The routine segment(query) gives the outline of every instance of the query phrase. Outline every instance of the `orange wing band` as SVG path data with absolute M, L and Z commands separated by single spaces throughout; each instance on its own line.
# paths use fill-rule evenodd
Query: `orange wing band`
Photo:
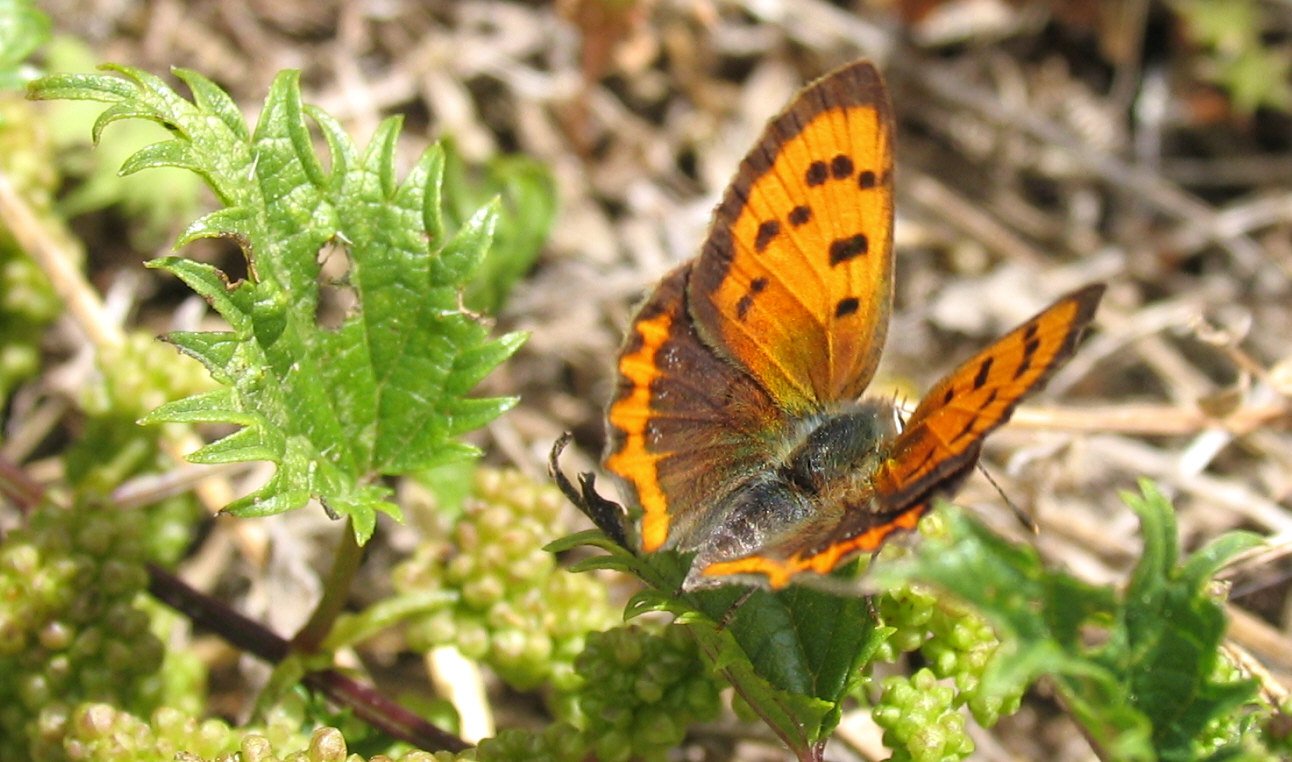
M 777 559 L 759 556 L 751 556 L 733 561 L 710 564 L 701 573 L 712 577 L 745 574 L 762 574 L 766 576 L 770 587 L 775 590 L 783 589 L 793 576 L 805 571 L 811 571 L 822 575 L 830 573 L 849 557 L 858 553 L 874 551 L 894 532 L 914 530 L 929 505 L 919 504 L 893 517 L 885 523 L 872 527 L 859 535 L 838 541 L 815 553 L 797 554 L 787 559 Z
M 669 523 L 668 502 L 657 477 L 657 467 L 664 454 L 650 452 L 647 446 L 647 430 L 652 416 L 651 383 L 661 375 L 655 361 L 655 353 L 668 340 L 675 315 L 666 311 L 652 316 L 642 316 L 633 324 L 629 348 L 619 361 L 619 373 L 631 386 L 631 391 L 614 402 L 608 412 L 608 422 L 622 433 L 623 445 L 605 459 L 606 467 L 631 483 L 643 511 L 641 533 L 643 551 L 652 552 L 661 548 L 667 539 Z

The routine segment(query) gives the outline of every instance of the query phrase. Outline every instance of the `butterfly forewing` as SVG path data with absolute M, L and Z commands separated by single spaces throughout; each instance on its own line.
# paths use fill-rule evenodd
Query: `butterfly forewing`
M 875 489 L 884 505 L 900 508 L 910 505 L 936 490 L 942 482 L 972 466 L 984 436 L 1007 421 L 1021 398 L 1044 384 L 1051 374 L 1069 357 L 1081 333 L 1092 318 L 1105 287 L 1097 283 L 1067 295 L 966 362 L 940 381 L 921 401 L 892 447 L 891 454 L 874 476 Z
M 872 377 L 883 343 L 892 294 L 892 115 L 886 92 L 874 67 L 865 61 L 842 68 L 809 86 L 768 127 L 745 161 L 715 214 L 714 225 L 697 262 L 689 291 L 690 309 L 701 336 L 721 354 L 745 367 L 791 414 L 804 414 L 830 402 L 857 397 Z

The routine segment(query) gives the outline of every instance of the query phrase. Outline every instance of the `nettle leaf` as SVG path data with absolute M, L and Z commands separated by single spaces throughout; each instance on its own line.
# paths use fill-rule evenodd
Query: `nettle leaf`
M 461 296 L 489 250 L 499 214 L 496 200 L 475 211 L 448 235 L 442 217 L 443 150 L 432 146 L 401 182 L 395 171 L 399 119 L 384 120 L 366 150 L 360 151 L 334 118 L 301 102 L 297 72 L 284 72 L 275 79 L 256 127 L 250 132 L 233 100 L 208 79 L 186 69 L 173 72 L 191 89 L 192 101 L 182 98 L 157 77 L 127 67 L 111 66 L 119 75 L 58 75 L 32 83 L 31 97 L 93 100 L 111 104 L 93 126 L 96 142 L 107 124 L 130 117 L 162 123 L 175 137 L 137 152 L 121 171 L 167 166 L 191 169 L 206 181 L 225 207 L 191 224 L 176 245 L 205 237 L 230 237 L 240 242 L 248 258 L 248 280 L 233 284 L 212 266 L 177 257 L 163 257 L 148 264 L 176 275 L 208 301 L 229 324 L 229 332 L 171 333 L 166 340 L 201 361 L 226 389 L 166 404 L 142 421 L 235 423 L 243 428 L 189 456 L 194 462 L 217 463 L 263 459 L 279 466 L 269 484 L 225 508 L 240 516 L 266 515 L 293 509 L 316 497 L 332 515 L 350 517 L 360 543 L 371 536 L 378 511 L 399 517 L 380 478 L 475 456 L 476 449 L 454 438 L 490 421 L 515 404 L 512 398 L 468 398 L 471 389 L 524 342 L 521 333 L 490 338 L 488 328 L 461 306 Z M 324 320 L 328 287 L 351 294 L 354 304 L 335 325 Z M 320 263 L 333 256 L 347 266 L 334 282 L 320 284 Z M 316 154 L 308 121 L 312 121 L 328 146 L 326 162 Z
M 792 586 L 776 593 L 758 589 L 733 610 L 737 597 L 749 592 L 741 588 L 722 588 L 689 596 L 703 616 L 687 615 L 679 620 L 690 623 L 703 651 L 751 708 L 803 759 L 818 751 L 840 720 L 843 701 L 859 665 L 869 662 L 890 631 L 877 629 L 864 598 L 836 595 L 802 586 Z M 715 627 L 713 622 L 726 623 L 724 627 Z
M 689 567 L 689 556 L 668 550 L 640 556 L 614 542 L 599 530 L 588 530 L 552 543 L 546 549 L 556 553 L 580 546 L 592 546 L 607 552 L 575 563 L 570 570 L 611 569 L 635 575 L 649 586 L 629 600 L 624 617 L 628 618 L 652 611 L 666 611 L 674 615 L 678 624 L 690 628 L 711 668 L 731 685 L 742 699 L 801 759 L 818 759 L 823 744 L 840 720 L 842 703 L 861 664 L 870 662 L 892 629 L 876 627 L 864 597 L 836 595 L 803 586 L 793 586 L 778 592 L 729 585 L 693 593 L 677 593 Z
M 1180 563 L 1174 510 L 1149 482 L 1141 483 L 1141 495 L 1127 494 L 1123 498 L 1140 517 L 1146 548 L 1125 590 L 1088 585 L 1064 573 L 1047 569 L 1031 546 L 1013 546 L 964 513 L 944 509 L 948 533 L 922 542 L 911 559 L 875 568 L 880 585 L 914 581 L 935 586 L 975 606 L 997 629 L 1004 640 L 1001 653 L 983 679 L 1018 686 L 1049 675 L 1102 758 L 1124 760 L 1190 760 L 1238 754 L 1238 738 L 1225 747 L 1205 746 L 1201 740 L 1215 723 L 1255 698 L 1254 681 L 1221 681 L 1217 676 L 1226 622 L 1221 603 L 1207 592 L 1210 578 L 1229 558 L 1262 542 L 1258 536 L 1243 532 L 1227 533 Z

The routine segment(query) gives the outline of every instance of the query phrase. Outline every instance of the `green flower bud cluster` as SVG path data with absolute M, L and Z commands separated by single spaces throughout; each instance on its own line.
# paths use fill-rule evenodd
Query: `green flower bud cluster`
M 897 629 L 881 648 L 879 661 L 894 661 L 901 652 L 920 651 L 936 678 L 953 680 L 957 695 L 957 705 L 967 705 L 981 727 L 992 727 L 1001 716 L 1018 711 L 1024 686 L 1018 686 L 1005 695 L 983 689 L 982 678 L 1001 644 L 990 625 L 970 608 L 952 599 L 938 597 L 930 590 L 916 586 L 908 586 L 887 593 L 879 598 L 877 605 L 882 622 Z
M 173 459 L 161 453 L 156 428 L 138 426 L 137 419 L 164 403 L 214 389 L 214 381 L 200 363 L 145 332 L 131 332 L 119 346 L 100 347 L 98 359 L 102 379 L 83 388 L 78 400 L 86 416 L 80 437 L 65 452 L 66 478 L 82 494 L 106 494 L 135 475 L 169 469 Z M 157 559 L 172 559 L 187 546 L 192 523 L 198 519 L 200 509 L 192 496 L 184 496 L 150 508 L 149 515 Z
M 347 743 L 338 729 L 330 727 L 317 728 L 309 738 L 300 731 L 301 717 L 290 708 L 271 711 L 264 728 L 235 730 L 222 721 L 213 719 L 201 721 L 174 709 L 162 708 L 153 712 L 147 721 L 106 704 L 86 704 L 76 711 L 68 728 L 66 744 L 67 758 L 76 762 L 134 762 L 146 760 L 177 760 L 181 762 L 323 762 L 356 762 L 360 757 L 348 755 Z M 401 757 L 407 762 L 432 762 L 439 757 L 426 752 L 416 752 Z M 388 757 L 374 756 L 372 762 L 390 762 Z
M 965 730 L 965 718 L 956 708 L 956 692 L 951 686 L 938 681 L 930 669 L 925 668 L 908 677 L 903 675 L 891 676 L 882 681 L 882 697 L 872 713 L 875 722 L 885 729 L 883 741 L 893 751 L 892 762 L 929 762 L 964 759 L 973 752 L 975 746 Z
M 502 731 L 497 737 L 483 740 L 477 748 L 463 753 L 458 759 L 479 762 L 581 762 L 588 759 L 588 749 L 584 739 L 577 729 L 567 723 L 554 723 L 541 732 L 514 729 Z M 437 762 L 447 762 L 448 758 L 441 760 L 437 756 Z
M 216 384 L 201 363 L 177 350 L 150 333 L 135 331 L 126 334 L 124 343 L 117 347 L 100 348 L 99 365 L 103 373 L 104 383 L 90 386 L 80 400 L 83 407 L 90 415 L 101 416 L 109 415 L 133 421 L 166 402 L 213 390 Z
M 475 470 L 473 494 L 464 503 L 463 513 L 444 539 L 424 541 L 412 557 L 394 570 L 394 585 L 401 593 L 446 588 L 459 592 L 458 602 L 408 623 L 409 646 L 421 650 L 452 643 L 466 656 L 488 664 L 511 686 L 526 691 L 549 681 L 559 692 L 576 686 L 573 664 L 588 632 L 606 628 L 619 618 L 608 603 L 604 586 L 594 575 L 572 574 L 558 567 L 553 556 L 541 548 L 561 534 L 559 515 L 565 499 L 553 486 L 536 482 L 516 472 L 481 468 Z
M 0 759 L 63 760 L 62 741 L 76 706 L 85 701 L 104 701 L 135 710 L 150 711 L 163 684 L 156 674 L 163 660 L 163 644 L 151 633 L 149 616 L 134 604 L 146 585 L 143 531 L 137 515 L 108 509 L 71 511 L 46 505 L 33 512 L 27 525 L 8 534 L 0 547 Z
M 582 762 L 588 759 L 613 762 L 665 760 L 683 740 L 691 724 L 714 718 L 720 710 L 719 688 L 702 661 L 696 644 L 684 627 L 623 626 L 604 632 L 588 633 L 586 646 L 575 661 L 577 689 L 557 697 L 558 714 L 565 718 L 540 731 L 509 729 L 460 754 L 436 752 L 433 762 Z
M 1002 716 L 1018 711 L 1026 685 L 1001 687 L 997 683 L 985 684 L 983 678 L 1002 645 L 988 622 L 968 607 L 952 599 L 938 596 L 931 588 L 908 584 L 879 595 L 874 603 L 881 622 L 895 630 L 880 648 L 875 662 L 896 662 L 902 653 L 919 652 L 928 666 L 911 675 L 896 675 L 881 680 L 882 693 L 872 712 L 876 722 L 886 729 L 885 740 L 894 751 L 894 759 L 957 759 L 968 755 L 974 747 L 964 729 L 964 715 L 958 710 L 967 707 L 980 727 L 992 727 Z M 859 689 L 866 692 L 871 681 L 860 681 Z
M 576 661 L 576 669 L 584 682 L 575 699 L 578 716 L 570 719 L 581 728 L 594 757 L 604 762 L 624 762 L 628 760 L 664 760 L 681 743 L 690 725 L 715 718 L 720 710 L 719 687 L 703 662 L 696 643 L 683 626 L 672 625 L 659 631 L 643 626 L 624 626 L 588 635 L 586 648 Z
M 49 281 L 33 260 L 15 249 L 12 243 L 0 242 L 0 326 L 4 327 L 0 334 L 0 395 L 7 399 L 12 388 L 25 379 L 35 375 L 40 363 L 40 341 L 44 326 L 57 315 L 59 306 Z
M 999 651 L 1001 643 L 989 623 L 966 606 L 953 600 L 943 600 L 929 622 L 930 637 L 921 649 L 935 676 L 953 680 L 957 693 L 957 703 L 968 707 L 977 723 L 985 729 L 994 726 L 1001 716 L 1016 713 L 1020 706 L 1026 685 L 996 686 L 989 691 L 982 678 Z

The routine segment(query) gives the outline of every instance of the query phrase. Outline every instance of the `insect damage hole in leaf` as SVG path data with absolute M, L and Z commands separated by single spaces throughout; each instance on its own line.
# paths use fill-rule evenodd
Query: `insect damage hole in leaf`
M 333 241 L 323 246 L 319 251 L 317 259 L 318 268 L 317 283 L 319 293 L 315 313 L 315 325 L 321 329 L 339 331 L 346 319 L 351 317 L 361 310 L 358 293 L 351 281 L 353 262 L 348 247 L 340 241 Z

